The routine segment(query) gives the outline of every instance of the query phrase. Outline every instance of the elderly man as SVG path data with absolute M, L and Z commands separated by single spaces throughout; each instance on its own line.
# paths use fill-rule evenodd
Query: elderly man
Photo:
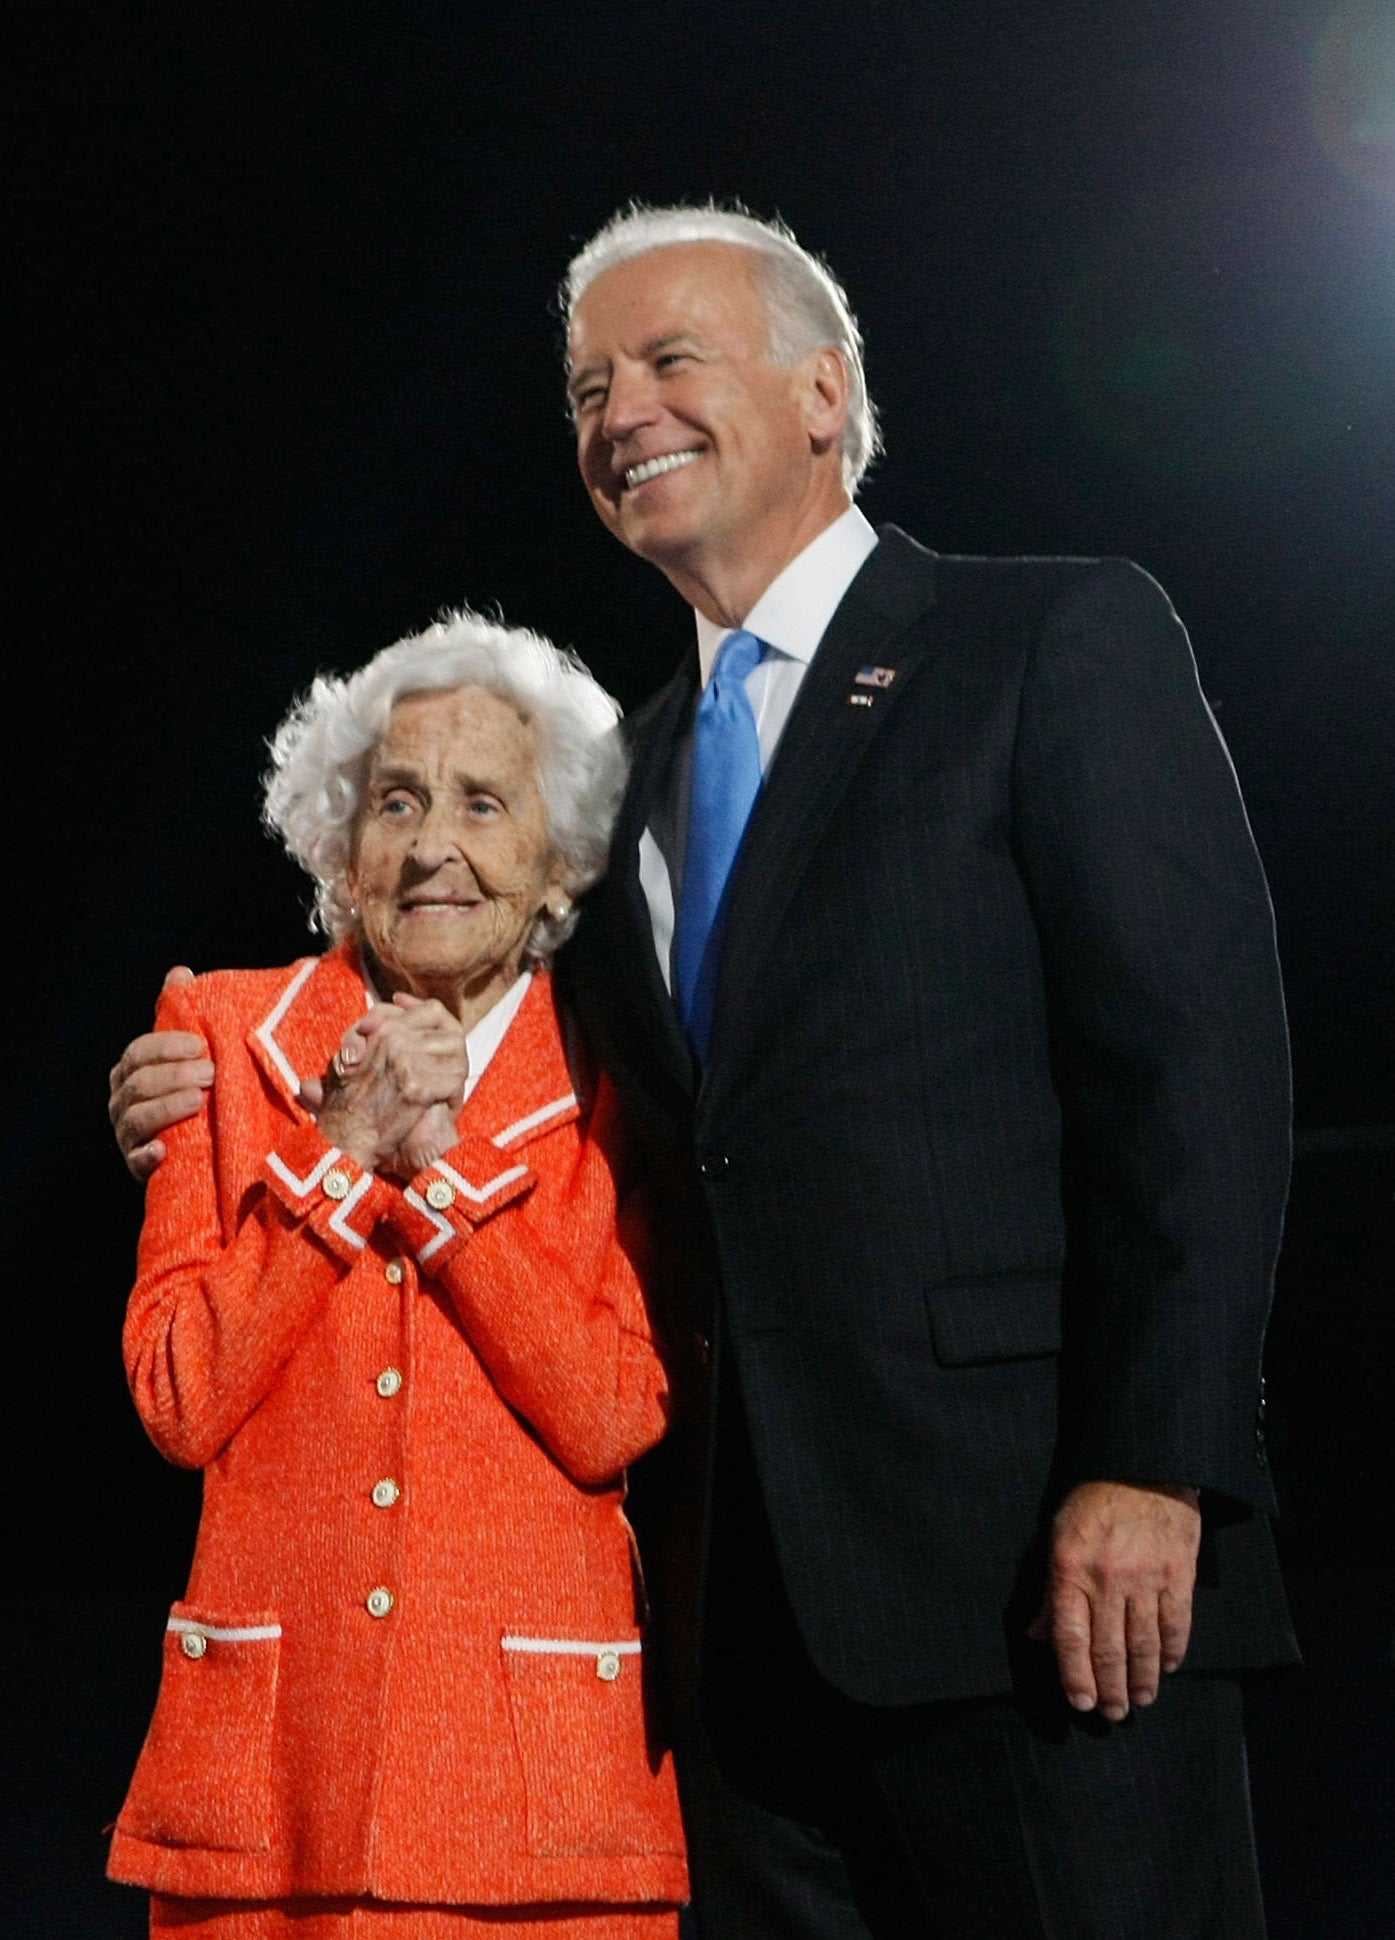
M 1287 1176 L 1287 1059 L 1269 905 L 1229 763 L 1198 688 L 1184 632 L 1157 585 L 1127 562 L 938 558 L 891 526 L 876 535 L 851 500 L 878 440 L 854 321 L 839 285 L 782 229 L 727 210 L 627 210 L 578 255 L 566 280 L 572 401 L 583 481 L 606 528 L 663 573 L 695 610 L 696 648 L 633 725 L 634 768 L 606 880 L 572 947 L 569 975 L 591 1035 L 644 1129 L 667 1184 L 670 1334 L 685 1377 L 703 1537 L 698 1565 L 663 1577 L 679 1657 L 691 1665 L 683 1774 L 698 1908 L 707 1940 L 852 1940 L 937 1933 L 1014 1940 L 1250 1940 L 1261 1933 L 1234 1672 L 1292 1655 L 1269 1531 L 1259 1362 Z M 118 1068 L 115 1109 L 136 1170 L 206 1067 L 153 1061 L 197 1046 L 140 1040 Z

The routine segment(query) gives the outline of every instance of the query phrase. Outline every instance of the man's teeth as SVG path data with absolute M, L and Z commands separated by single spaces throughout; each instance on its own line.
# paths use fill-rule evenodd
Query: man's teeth
M 684 466 L 693 461 L 700 455 L 696 449 L 671 453 L 656 457 L 629 468 L 624 472 L 624 483 L 626 490 L 631 489 L 653 478 Z

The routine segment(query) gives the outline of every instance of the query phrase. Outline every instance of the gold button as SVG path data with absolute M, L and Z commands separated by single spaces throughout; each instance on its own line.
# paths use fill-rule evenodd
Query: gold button
M 399 1499 L 401 1491 L 396 1482 L 390 1478 L 383 1478 L 376 1483 L 371 1492 L 371 1499 L 376 1506 L 384 1509 L 394 1506 Z
M 207 1638 L 199 1632 L 187 1632 L 182 1634 L 180 1647 L 187 1658 L 194 1660 L 201 1659 L 207 1652 Z
M 325 1195 L 333 1200 L 340 1201 L 347 1197 L 353 1184 L 348 1173 L 337 1167 L 328 1171 L 323 1178 L 322 1184 Z
M 376 1380 L 376 1388 L 379 1395 L 384 1398 L 391 1398 L 399 1392 L 403 1384 L 403 1375 L 397 1368 L 389 1366 L 380 1373 Z
M 454 1188 L 443 1178 L 436 1178 L 429 1183 L 424 1196 L 428 1205 L 435 1210 L 444 1210 L 453 1204 L 455 1197 Z
M 390 1613 L 394 1606 L 394 1598 L 392 1592 L 384 1586 L 376 1586 L 366 1597 L 366 1608 L 369 1614 L 375 1618 L 383 1618 Z
M 402 1283 L 405 1271 L 403 1263 L 400 1259 L 393 1259 L 386 1264 L 385 1271 L 385 1277 L 390 1284 L 397 1285 Z
M 619 1677 L 621 1669 L 621 1657 L 615 1650 L 604 1650 L 598 1654 L 596 1665 L 597 1677 L 604 1681 L 613 1681 Z

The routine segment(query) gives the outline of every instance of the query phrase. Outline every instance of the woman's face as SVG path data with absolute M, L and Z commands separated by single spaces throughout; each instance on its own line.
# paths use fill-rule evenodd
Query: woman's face
M 468 1028 L 504 993 L 520 973 L 523 947 L 535 918 L 546 903 L 562 900 L 560 866 L 552 851 L 537 773 L 537 729 L 505 701 L 480 688 L 406 696 L 393 709 L 386 732 L 374 751 L 354 837 L 348 884 L 360 912 L 362 932 L 388 992 L 400 990 L 442 1000 Z

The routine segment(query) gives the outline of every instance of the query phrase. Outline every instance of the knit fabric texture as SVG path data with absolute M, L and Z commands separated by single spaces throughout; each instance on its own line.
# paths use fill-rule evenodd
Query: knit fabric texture
M 216 1063 L 216 1083 L 198 1116 L 166 1133 L 168 1156 L 151 1182 L 124 1347 L 132 1394 L 150 1437 L 172 1462 L 204 1469 L 204 1507 L 188 1591 L 171 1613 L 158 1707 L 111 1845 L 110 1875 L 170 1895 L 264 1900 L 302 1894 L 482 1906 L 681 1901 L 687 1892 L 671 1760 L 652 1739 L 644 1706 L 638 1577 L 624 1506 L 624 1468 L 664 1433 L 669 1395 L 643 1298 L 651 1242 L 630 1146 L 607 1080 L 571 1068 L 549 977 L 540 974 L 458 1122 L 459 1144 L 409 1183 L 366 1173 L 324 1141 L 297 1098 L 370 999 L 350 946 L 277 971 L 216 973 L 164 994 L 158 1025 L 202 1034 Z

